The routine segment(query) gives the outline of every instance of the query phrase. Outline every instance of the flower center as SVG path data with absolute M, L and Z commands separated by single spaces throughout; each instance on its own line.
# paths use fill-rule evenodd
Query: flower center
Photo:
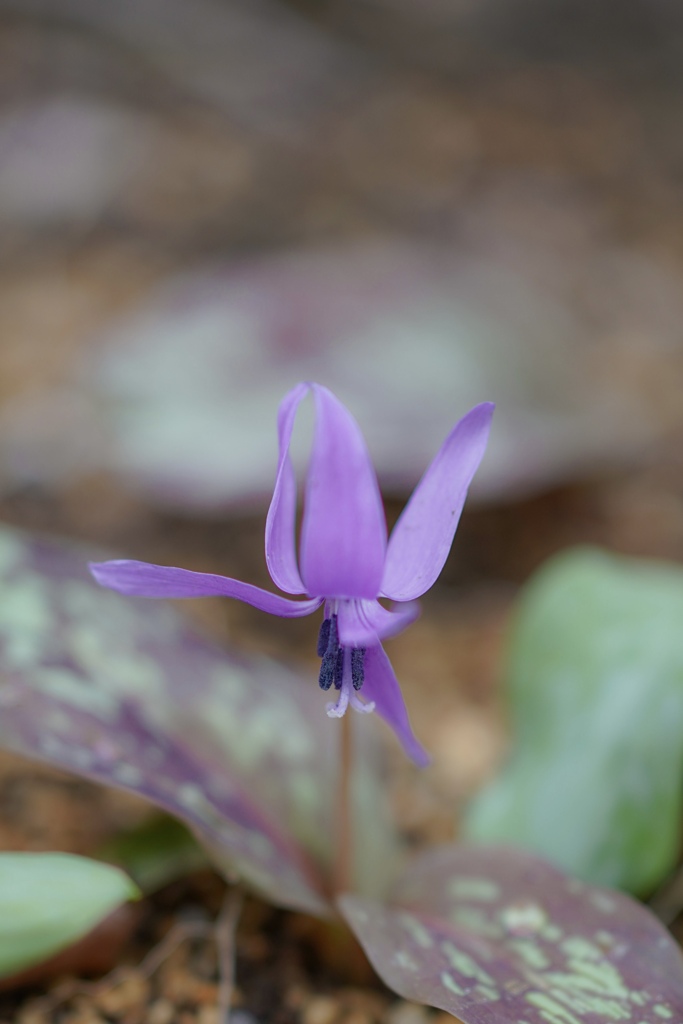
M 319 686 L 326 691 L 330 689 L 333 683 L 337 690 L 341 690 L 343 680 L 345 659 L 344 654 L 344 649 L 339 642 L 337 622 L 337 615 L 333 614 L 330 618 L 324 619 L 320 629 L 317 646 L 317 655 L 322 658 L 319 679 Z M 364 661 L 366 652 L 366 648 L 351 648 L 350 668 L 353 687 L 356 691 L 360 690 L 364 681 Z

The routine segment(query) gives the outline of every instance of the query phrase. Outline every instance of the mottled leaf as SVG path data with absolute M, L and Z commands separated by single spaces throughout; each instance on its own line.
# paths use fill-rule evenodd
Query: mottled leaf
M 615 886 L 640 894 L 652 889 L 674 864 L 679 851 L 683 779 L 683 572 L 676 567 L 619 558 L 588 549 L 563 554 L 545 566 L 523 592 L 514 624 L 507 678 L 507 691 L 514 732 L 514 754 L 499 778 L 472 803 L 465 830 L 473 839 L 512 842 L 534 850 L 587 881 Z
M 106 864 L 81 857 L 59 853 L 0 853 L 0 977 L 5 977 L 45 959 L 85 935 L 122 903 L 138 897 L 138 889 L 121 870 Z
M 618 251 L 595 244 L 598 233 L 590 207 L 571 190 L 548 194 L 532 180 L 519 193 L 493 189 L 465 213 L 460 247 L 389 242 L 291 250 L 248 262 L 206 267 L 169 279 L 88 342 L 88 363 L 76 362 L 61 386 L 35 388 L 0 409 L 0 472 L 13 483 L 40 480 L 55 484 L 104 467 L 156 501 L 182 509 L 211 510 L 238 504 L 266 504 L 277 460 L 275 422 L 278 401 L 297 380 L 314 379 L 326 383 L 360 420 L 383 486 L 402 493 L 413 487 L 455 421 L 471 406 L 486 399 L 497 402 L 496 428 L 472 496 L 521 493 L 638 456 L 645 443 L 677 427 L 683 374 L 676 356 L 683 303 L 678 278 L 665 263 L 637 251 Z
M 275 458 L 274 414 L 282 394 L 298 379 L 320 379 L 335 391 L 361 422 L 383 485 L 401 490 L 412 487 L 458 417 L 479 401 L 496 400 L 498 426 L 475 484 L 475 494 L 519 491 L 559 477 L 597 459 L 622 457 L 652 429 L 633 414 L 614 378 L 595 380 L 595 362 L 582 364 L 580 340 L 589 328 L 571 313 L 559 282 L 575 274 L 559 274 L 546 253 L 535 253 L 530 266 L 500 258 L 481 259 L 432 247 L 378 246 L 292 252 L 242 266 L 214 268 L 174 279 L 103 338 L 93 377 L 111 436 L 116 469 L 141 489 L 177 506 L 209 508 L 266 496 L 272 486 Z M 624 290 L 638 308 L 653 308 L 643 269 L 606 255 L 615 309 L 625 306 Z M 536 285 L 534 262 L 557 275 L 552 294 Z M 671 306 L 680 308 L 678 292 L 653 271 Z M 668 337 L 668 325 L 655 324 L 647 337 Z M 616 331 L 614 308 L 603 314 L 611 337 Z M 587 314 L 594 336 L 593 310 Z
M 342 911 L 383 981 L 401 996 L 446 1010 L 468 1024 L 604 1024 L 608 1021 L 627 1021 L 633 1024 L 676 1024 L 683 1019 L 683 961 L 677 944 L 651 913 L 624 894 L 593 888 L 567 876 L 531 854 L 509 849 L 450 845 L 421 855 L 399 882 L 388 905 L 350 894 L 339 899 Z
M 338 724 L 327 719 L 318 689 L 272 662 L 240 659 L 219 649 L 187 627 L 174 609 L 162 602 L 129 599 L 97 587 L 85 568 L 93 552 L 2 528 L 0 538 L 0 745 L 26 755 L 39 757 L 80 774 L 139 793 L 183 820 L 228 872 L 237 872 L 275 902 L 317 913 L 325 912 L 326 875 L 332 852 L 332 818 Z M 393 837 L 379 802 L 375 752 L 371 743 L 359 743 L 357 813 L 373 825 L 357 832 L 368 839 L 357 852 L 359 889 L 377 892 L 392 858 Z

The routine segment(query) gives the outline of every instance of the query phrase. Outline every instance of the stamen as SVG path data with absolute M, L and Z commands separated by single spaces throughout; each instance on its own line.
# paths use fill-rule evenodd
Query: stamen
M 344 650 L 340 645 L 337 649 L 336 656 L 334 680 L 335 688 L 340 691 L 342 685 L 344 669 Z
M 353 686 L 356 691 L 361 690 L 364 680 L 364 660 L 366 653 L 366 648 L 353 648 L 351 651 L 351 674 Z
M 331 652 L 334 648 L 336 650 L 338 643 L 337 614 L 332 614 L 329 621 L 330 621 L 329 634 L 328 639 L 327 652 Z
M 335 678 L 336 657 L 326 654 L 322 659 L 319 676 L 319 684 L 320 688 L 326 691 L 330 689 Z
M 331 622 L 329 618 L 325 618 L 320 627 L 317 644 L 317 654 L 321 659 L 326 653 L 329 641 Z
M 328 620 L 324 620 L 320 631 L 318 643 L 318 653 L 322 658 L 319 679 L 319 686 L 324 690 L 329 690 L 333 682 L 337 687 L 338 661 L 341 653 L 343 665 L 343 652 L 338 643 L 337 616 L 333 614 Z M 321 656 L 321 643 L 325 633 L 327 640 L 325 648 Z
M 341 690 L 337 703 L 329 703 L 326 708 L 327 717 L 335 717 L 340 718 L 345 714 L 348 707 L 350 694 L 349 688 L 345 685 Z
M 358 712 L 367 714 L 374 711 L 376 706 L 374 701 L 364 703 L 358 698 L 354 692 L 350 692 L 350 703 L 351 707 Z

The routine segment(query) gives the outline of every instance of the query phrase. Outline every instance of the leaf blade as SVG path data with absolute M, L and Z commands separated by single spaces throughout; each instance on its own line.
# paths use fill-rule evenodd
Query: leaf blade
M 465 819 L 464 834 L 476 841 L 511 842 L 535 851 L 587 881 L 646 894 L 673 868 L 678 849 L 683 775 L 683 647 L 679 626 L 683 612 L 683 573 L 675 567 L 619 558 L 601 552 L 581 549 L 555 557 L 531 580 L 521 597 L 513 630 L 507 685 L 515 742 L 512 757 L 497 779 L 472 802 Z
M 139 889 L 120 869 L 104 863 L 73 855 L 58 853 L 4 853 L 0 854 L 0 977 L 4 977 L 44 960 L 84 936 L 121 904 L 140 897 Z
M 624 894 L 588 887 L 529 853 L 503 848 L 450 845 L 430 851 L 415 860 L 396 886 L 388 904 L 349 894 L 339 898 L 340 909 L 383 981 L 399 995 L 449 1012 L 467 1024 L 590 1024 L 622 1019 L 654 1024 L 683 1018 L 683 964 L 678 946 L 652 914 Z
M 236 872 L 275 903 L 323 916 L 330 912 L 326 894 L 326 876 L 333 853 L 332 805 L 327 796 L 334 788 L 338 728 L 324 713 L 318 689 L 272 661 L 237 657 L 215 646 L 189 627 L 165 602 L 126 598 L 96 586 L 86 569 L 92 550 L 2 527 L 0 531 L 0 746 L 48 762 L 98 781 L 136 791 L 188 824 L 216 862 L 233 879 Z M 386 864 L 396 856 L 397 841 L 382 809 L 376 744 L 361 727 L 356 764 L 356 814 L 374 827 L 357 830 L 368 838 L 355 853 L 361 891 L 376 892 L 387 882 Z

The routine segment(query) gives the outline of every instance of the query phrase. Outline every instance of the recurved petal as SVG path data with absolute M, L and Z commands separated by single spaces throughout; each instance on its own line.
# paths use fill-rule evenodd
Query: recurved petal
M 397 635 L 414 622 L 420 616 L 420 607 L 418 602 L 414 601 L 398 604 L 390 609 L 386 609 L 377 601 L 363 601 L 363 614 L 366 621 L 372 626 L 380 640 Z
M 338 629 L 340 642 L 343 646 L 358 647 L 366 647 L 377 644 L 379 640 L 395 636 L 412 623 L 419 616 L 420 610 L 417 602 L 406 603 L 388 611 L 375 600 L 359 600 L 340 603 L 338 610 Z
M 278 413 L 278 428 L 279 458 L 273 494 L 266 521 L 265 536 L 265 553 L 269 573 L 276 586 L 288 593 L 299 594 L 306 592 L 297 565 L 295 529 L 296 519 L 296 480 L 289 452 L 294 422 L 298 406 L 309 390 L 309 385 L 300 382 L 285 396 L 280 405 Z
M 96 581 L 101 585 L 128 595 L 157 598 L 192 598 L 210 596 L 224 596 L 237 599 L 268 613 L 283 617 L 300 617 L 310 614 L 322 605 L 321 599 L 294 601 L 231 578 L 172 567 L 150 564 L 132 560 L 113 560 L 100 563 L 90 563 L 89 568 Z
M 456 424 L 422 478 L 398 520 L 389 541 L 381 590 L 382 594 L 397 601 L 410 601 L 420 596 L 434 584 L 442 569 L 449 552 L 471 481 L 485 452 L 494 407 L 493 403 L 484 403 L 474 408 Z
M 393 730 L 401 743 L 406 753 L 420 768 L 429 764 L 431 759 L 412 731 L 398 681 L 388 658 L 380 644 L 367 649 L 364 666 L 365 678 L 361 692 L 363 699 L 375 702 L 375 710 L 388 724 Z
M 327 388 L 312 383 L 316 412 L 314 438 L 306 482 L 300 565 L 302 578 L 308 594 L 344 598 L 376 598 L 382 579 L 386 549 L 386 523 L 376 475 L 358 424 L 348 411 Z

